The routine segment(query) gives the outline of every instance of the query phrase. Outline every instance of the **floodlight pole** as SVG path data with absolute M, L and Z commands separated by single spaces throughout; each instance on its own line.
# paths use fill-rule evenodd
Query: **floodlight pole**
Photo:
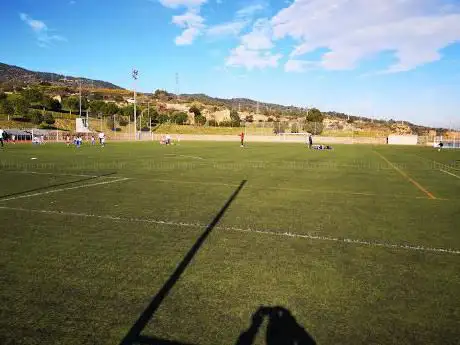
M 134 92 L 134 140 L 137 140 L 137 127 L 136 108 L 136 81 L 138 78 L 138 70 L 134 69 L 132 71 L 132 77 L 134 81 L 134 86 L 133 84 Z

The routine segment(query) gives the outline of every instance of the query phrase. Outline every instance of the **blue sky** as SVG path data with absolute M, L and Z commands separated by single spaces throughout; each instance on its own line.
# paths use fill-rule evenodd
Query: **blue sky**
M 240 0 L 7 0 L 2 1 L 0 15 L 0 61 L 31 69 L 106 80 L 127 88 L 133 87 L 129 72 L 134 67 L 139 70 L 138 89 L 147 92 L 160 88 L 175 92 L 175 74 L 179 73 L 180 91 L 184 93 L 203 93 L 220 97 L 246 97 L 285 105 L 315 106 L 323 110 L 333 110 L 379 118 L 408 120 L 416 123 L 460 128 L 460 0 Z

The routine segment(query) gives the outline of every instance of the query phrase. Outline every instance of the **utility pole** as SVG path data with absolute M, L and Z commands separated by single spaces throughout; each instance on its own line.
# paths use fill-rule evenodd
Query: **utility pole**
M 175 76 L 176 82 L 176 90 L 175 90 L 177 98 L 179 98 L 180 90 L 179 75 L 180 74 L 176 72 Z
M 150 134 L 152 131 L 151 124 L 150 111 L 149 113 L 150 105 L 150 101 L 148 101 L 148 110 L 149 124 Z
M 134 81 L 134 140 L 137 140 L 137 127 L 136 110 L 136 81 L 138 78 L 138 70 L 134 69 L 132 71 L 132 77 Z

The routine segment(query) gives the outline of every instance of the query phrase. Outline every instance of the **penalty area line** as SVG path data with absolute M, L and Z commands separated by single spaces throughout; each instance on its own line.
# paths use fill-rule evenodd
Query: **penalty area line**
M 440 171 L 450 175 L 459 179 L 460 179 L 460 176 L 445 170 L 441 169 L 440 170 Z
M 252 233 L 264 235 L 284 237 L 304 239 L 315 241 L 332 242 L 369 247 L 377 247 L 389 249 L 447 254 L 460 255 L 460 250 L 456 249 L 437 248 L 411 244 L 401 244 L 377 241 L 347 238 L 343 238 L 328 236 L 322 236 L 310 234 L 296 234 L 288 232 L 269 230 L 260 230 L 248 228 L 247 229 L 235 227 L 217 226 L 216 228 L 221 230 L 248 233 Z M 183 227 L 205 228 L 206 224 L 187 222 L 178 222 L 165 220 L 138 218 L 121 217 L 117 216 L 103 215 L 57 211 L 34 209 L 28 209 L 4 206 L 0 206 L 0 210 L 9 210 L 14 211 L 36 213 L 54 215 L 79 217 L 111 220 L 125 222 L 134 222 Z

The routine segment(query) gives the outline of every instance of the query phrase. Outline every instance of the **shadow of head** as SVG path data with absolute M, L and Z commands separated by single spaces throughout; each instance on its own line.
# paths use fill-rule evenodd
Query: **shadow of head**
M 266 345 L 315 345 L 316 343 L 309 333 L 300 325 L 297 322 L 293 315 L 285 308 L 277 306 L 275 307 L 261 307 L 252 315 L 252 322 L 249 328 L 241 334 L 236 344 L 237 345 L 253 345 L 259 329 L 265 319 L 268 319 L 266 334 Z

